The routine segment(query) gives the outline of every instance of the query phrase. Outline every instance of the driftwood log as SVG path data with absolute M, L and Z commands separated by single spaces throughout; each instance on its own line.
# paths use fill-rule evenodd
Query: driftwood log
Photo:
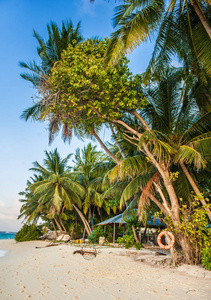
M 36 249 L 41 248 L 51 247 L 56 246 L 63 244 L 65 243 L 51 243 L 43 247 L 41 247 L 35 246 Z
M 95 250 L 89 250 L 79 249 L 81 250 L 77 250 L 73 252 L 73 254 L 88 255 L 92 255 L 96 256 L 97 255 L 97 251 Z

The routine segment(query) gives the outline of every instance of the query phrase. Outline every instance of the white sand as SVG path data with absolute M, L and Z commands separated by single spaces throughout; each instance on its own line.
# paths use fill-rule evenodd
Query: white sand
M 67 245 L 62 245 L 54 247 L 35 249 L 35 246 L 44 246 L 49 243 L 40 241 L 32 242 L 17 243 L 13 240 L 0 240 L 0 250 L 7 250 L 6 256 L 0 258 L 0 300 L 14 299 L 15 300 L 31 299 L 38 300 L 64 299 L 97 300 L 119 300 L 176 299 L 188 299 L 207 300 L 211 299 L 211 272 L 205 271 L 201 267 L 189 266 L 183 266 L 178 269 L 172 269 L 149 265 L 141 261 L 140 258 L 146 256 L 146 251 L 138 251 L 138 252 L 112 248 L 108 249 L 100 249 L 101 253 L 92 261 L 84 260 L 82 256 L 72 254 L 75 249 L 80 249 Z M 186 272 L 192 272 L 193 276 Z

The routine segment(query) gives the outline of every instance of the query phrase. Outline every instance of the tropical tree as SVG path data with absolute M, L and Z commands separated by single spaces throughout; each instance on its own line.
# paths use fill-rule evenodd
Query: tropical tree
M 118 29 L 111 35 L 111 41 L 107 56 L 111 62 L 115 62 L 123 53 L 132 51 L 135 47 L 145 41 L 160 27 L 163 32 L 165 28 L 165 33 L 171 31 L 171 29 L 166 21 L 172 14 L 176 14 L 178 16 L 185 10 L 187 15 L 190 35 L 192 36 L 192 42 L 195 46 L 196 43 L 200 44 L 198 50 L 198 55 L 204 58 L 201 60 L 205 63 L 210 74 L 211 66 L 210 58 L 207 57 L 205 51 L 204 53 L 200 53 L 199 49 L 203 49 L 205 44 L 210 44 L 211 37 L 210 14 L 210 4 L 209 0 L 205 1 L 200 1 L 196 0 L 192 1 L 185 0 L 181 1 L 171 0 L 166 7 L 166 1 L 161 0 L 157 1 L 151 0 L 152 1 L 134 0 L 127 0 L 125 1 L 119 1 L 124 3 L 116 7 L 116 11 L 114 17 L 114 26 Z M 201 25 L 199 30 L 193 34 L 190 12 L 191 9 L 193 9 L 195 16 Z M 174 52 L 174 48 L 169 43 L 171 52 Z M 171 43 L 171 33 L 168 37 Z M 181 40 L 180 36 L 177 37 Z
M 86 216 L 88 211 L 88 219 L 90 223 L 95 211 L 97 211 L 102 219 L 102 206 L 109 214 L 109 209 L 106 205 L 106 201 L 103 199 L 102 195 L 103 191 L 102 186 L 102 182 L 105 172 L 115 164 L 113 163 L 112 165 L 102 152 L 97 150 L 97 146 L 92 146 L 90 142 L 87 146 L 80 150 L 79 147 L 76 151 L 74 162 L 75 163 L 74 170 L 72 174 L 74 178 L 80 185 L 84 187 L 85 191 L 85 195 L 83 199 L 83 211 Z
M 84 192 L 84 188 L 79 184 L 73 180 L 72 181 L 70 170 L 67 164 L 71 154 L 66 157 L 67 158 L 61 159 L 61 158 L 56 148 L 54 151 L 50 152 L 45 151 L 46 157 L 44 160 L 44 166 L 40 165 L 37 161 L 33 163 L 34 167 L 30 169 L 40 175 L 42 179 L 28 185 L 27 191 L 31 197 L 27 197 L 27 206 L 22 208 L 23 212 L 22 214 L 26 214 L 27 212 L 26 208 L 34 206 L 34 211 L 36 219 L 31 214 L 29 221 L 37 221 L 38 217 L 35 212 L 40 211 L 40 208 L 45 208 L 46 218 L 53 219 L 59 229 L 61 233 L 66 232 L 62 219 L 65 210 L 71 210 L 74 208 L 80 216 L 87 230 L 88 236 L 91 232 L 90 227 L 87 222 L 83 215 L 79 209 L 81 206 L 81 197 L 83 197 Z
M 151 125 L 148 121 L 148 115 L 146 118 L 142 113 L 141 107 L 145 106 L 146 98 L 135 89 L 131 89 L 129 97 L 124 98 L 126 90 L 118 102 L 118 107 L 116 104 L 117 99 L 110 97 L 109 101 L 105 101 L 103 97 L 99 98 L 99 89 L 95 86 L 97 91 L 87 87 L 87 77 L 83 79 L 81 69 L 78 70 L 72 62 L 70 65 L 69 57 L 74 57 L 67 51 L 60 62 L 52 69 L 52 73 L 49 80 L 50 93 L 57 95 L 54 99 L 54 105 L 51 106 L 51 112 L 56 112 L 60 114 L 60 119 L 71 124 L 77 122 L 82 124 L 86 123 L 87 128 L 95 124 L 111 123 L 117 126 L 127 140 L 137 145 L 139 150 L 150 163 L 156 169 L 156 173 L 148 186 L 149 190 L 152 182 L 152 185 L 156 176 L 158 184 L 157 188 L 161 198 L 165 200 L 162 192 L 159 188 L 159 183 L 161 180 L 170 202 L 170 208 L 167 202 L 164 208 L 166 212 L 170 215 L 175 226 L 180 225 L 180 210 L 178 198 L 171 176 L 172 160 L 180 164 L 180 165 L 194 162 L 197 167 L 204 164 L 207 154 L 207 149 L 206 145 L 210 140 L 210 113 L 203 117 L 204 122 L 202 126 L 199 126 L 199 131 L 193 130 L 193 135 L 190 133 L 190 139 L 187 139 L 187 143 L 192 143 L 195 155 L 188 159 L 188 154 L 183 156 L 176 156 L 175 153 L 187 148 L 189 144 L 184 147 L 179 147 L 176 151 L 175 144 L 170 144 L 171 137 L 160 131 L 151 129 Z M 158 85 L 157 90 L 167 103 L 163 108 L 168 109 L 167 116 L 171 108 L 167 105 L 171 97 L 181 100 L 181 105 L 188 108 L 187 99 L 191 102 L 192 96 L 190 90 L 182 85 L 182 80 L 178 81 L 178 77 L 173 71 L 169 71 L 163 81 Z M 191 246 L 186 236 L 181 235 L 179 239 L 188 262 L 191 262 Z M 136 119 L 136 123 L 131 126 L 127 122 L 127 115 L 131 115 Z M 84 72 L 91 72 L 91 79 L 100 69 L 93 69 L 84 70 Z M 72 77 L 73 70 L 75 77 L 73 81 L 67 80 L 68 76 Z M 81 50 L 76 47 L 75 50 L 71 48 L 71 54 L 76 50 Z M 151 97 L 156 99 L 157 95 L 155 92 Z M 179 114 L 182 119 L 184 108 Z M 152 91 L 145 94 L 149 98 Z M 154 198 L 154 202 L 160 203 L 158 199 Z M 101 80 L 100 75 L 95 81 L 96 85 L 97 79 Z M 129 103 L 125 100 L 131 97 Z M 156 107 L 156 109 L 162 111 L 162 108 Z M 198 164 L 195 160 L 198 154 Z M 171 119 L 169 114 L 167 120 Z M 193 142 L 196 136 L 196 143 Z M 209 213 L 209 208 L 205 205 Z
M 54 21 L 49 24 L 47 24 L 48 38 L 46 42 L 34 29 L 34 36 L 40 45 L 37 48 L 37 52 L 41 61 L 38 65 L 35 61 L 28 63 L 20 62 L 20 66 L 32 72 L 30 73 L 22 73 L 21 77 L 28 81 L 32 82 L 35 87 L 38 87 L 43 80 L 44 80 L 45 76 L 49 74 L 51 69 L 56 61 L 60 60 L 62 51 L 67 48 L 69 44 L 75 45 L 79 43 L 83 40 L 82 36 L 80 32 L 80 21 L 74 30 L 73 24 L 71 20 L 62 23 L 62 29 L 60 30 L 58 26 Z

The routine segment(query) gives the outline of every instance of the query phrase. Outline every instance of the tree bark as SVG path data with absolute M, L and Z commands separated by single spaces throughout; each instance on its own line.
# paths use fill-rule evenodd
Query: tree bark
M 114 154 L 109 151 L 109 150 L 102 141 L 98 135 L 94 132 L 92 132 L 93 135 L 96 139 L 107 154 L 118 164 L 120 161 Z
M 73 206 L 77 212 L 81 219 L 86 229 L 88 236 L 91 234 L 91 229 L 87 221 L 79 209 L 73 204 Z
M 132 229 L 135 241 L 137 242 L 135 243 L 139 243 L 139 239 L 137 237 L 135 229 L 133 225 L 132 224 Z
M 58 234 L 54 223 L 52 219 L 51 222 L 52 224 L 57 237 L 58 237 Z
M 110 123 L 110 127 L 112 134 L 112 135 L 118 148 L 123 159 L 126 159 L 126 156 L 121 146 L 117 140 L 114 130 L 112 125 Z
M 160 204 L 160 202 L 154 195 L 150 194 L 149 193 L 149 197 L 151 200 L 152 201 L 159 207 L 162 212 L 163 210 L 163 212 L 167 217 L 168 213 L 168 212 L 165 208 L 161 202 Z
M 135 109 L 132 113 L 138 120 L 139 118 L 139 120 L 142 124 L 144 128 L 146 131 L 150 131 L 150 129 L 148 125 L 144 119 L 138 114 L 136 110 Z
M 64 233 L 59 223 L 56 219 L 55 217 L 54 220 L 61 234 L 65 234 Z
M 208 22 L 207 21 L 206 17 L 204 16 L 199 6 L 198 5 L 196 0 L 192 0 L 192 2 L 191 3 L 197 15 L 201 22 L 209 37 L 211 40 L 211 28 Z
M 193 179 L 188 170 L 183 162 L 181 162 L 180 165 L 183 171 L 192 187 L 196 194 L 196 195 L 200 195 L 201 194 L 200 191 L 197 186 Z M 199 199 L 202 204 L 203 205 L 210 220 L 211 220 L 211 212 L 203 196 L 200 196 Z
M 158 184 L 155 182 L 153 182 L 153 183 L 157 190 L 163 202 L 163 204 L 169 215 L 170 213 L 170 209 L 171 209 L 169 204 L 166 199 L 159 185 L 160 184 Z
M 66 229 L 62 221 L 62 219 L 60 215 L 59 217 L 60 223 L 65 233 L 67 233 Z

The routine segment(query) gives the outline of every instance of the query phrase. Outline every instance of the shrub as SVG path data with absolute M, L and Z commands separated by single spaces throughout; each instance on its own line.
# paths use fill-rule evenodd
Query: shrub
M 122 237 L 120 237 L 117 239 L 117 243 L 120 245 L 125 244 L 125 248 L 127 249 L 138 243 L 135 243 L 135 241 L 133 235 L 125 235 Z
M 205 247 L 202 251 L 202 264 L 205 268 L 207 270 L 211 271 L 211 247 Z
M 205 206 L 201 206 L 200 199 L 203 195 L 198 195 L 192 197 L 189 202 L 182 203 L 184 199 L 180 198 L 181 203 L 180 207 L 181 215 L 180 220 L 181 218 L 181 222 L 178 226 L 173 225 L 171 220 L 169 216 L 165 217 L 165 222 L 168 226 L 168 230 L 174 233 L 178 238 L 178 243 L 181 236 L 185 236 L 187 240 L 189 240 L 191 247 L 192 263 L 199 264 L 202 262 L 202 257 L 204 257 L 202 253 L 202 249 L 211 249 L 211 229 L 209 226 L 209 222 L 207 216 L 206 209 L 205 211 Z M 209 199 L 205 199 L 207 202 L 207 207 L 211 207 L 209 203 Z M 207 253 L 207 258 L 209 257 Z
M 90 236 L 88 237 L 89 241 L 89 242 L 93 242 L 93 239 L 95 243 L 98 243 L 99 239 L 99 237 L 106 237 L 106 232 L 105 234 L 104 230 L 102 226 L 98 226 L 95 228 L 94 229 Z
M 139 250 L 143 247 L 142 246 L 140 242 L 135 242 L 135 244 L 134 245 L 137 250 Z
M 40 235 L 41 235 L 41 231 L 40 228 L 35 225 L 23 225 L 23 227 L 17 232 L 15 236 L 15 240 L 18 242 L 29 241 L 38 240 Z

